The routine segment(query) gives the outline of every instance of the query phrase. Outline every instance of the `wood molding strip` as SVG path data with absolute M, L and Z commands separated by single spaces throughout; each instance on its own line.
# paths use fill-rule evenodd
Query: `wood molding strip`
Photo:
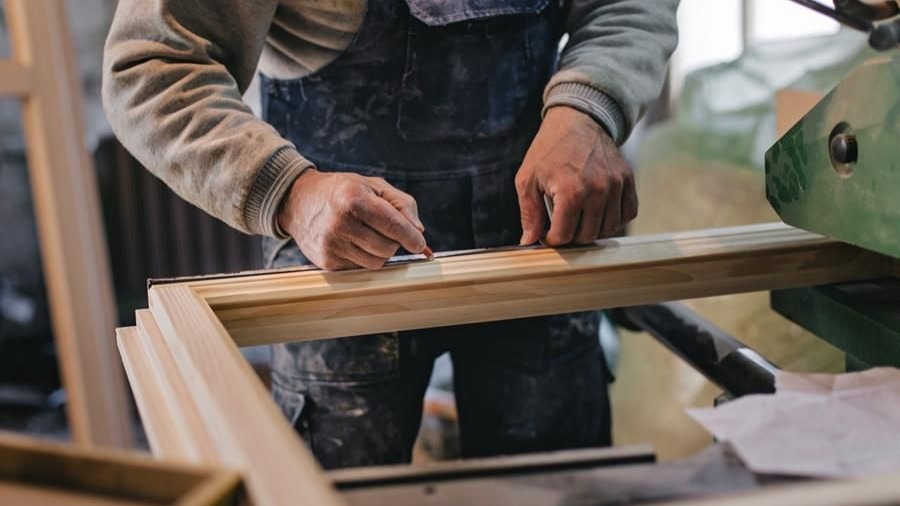
M 210 467 L 199 467 L 181 463 L 163 462 L 135 453 L 104 449 L 87 451 L 73 446 L 14 435 L 1 434 L 0 439 L 0 502 L 5 505 L 43 505 L 47 504 L 86 505 L 116 504 L 190 506 L 222 506 L 236 502 L 240 479 L 237 473 Z
M 178 419 L 177 438 L 170 443 L 172 457 L 178 451 L 182 452 L 189 462 L 201 464 L 215 464 L 217 452 L 213 441 L 202 425 L 202 418 L 196 405 L 192 402 L 188 384 L 175 363 L 174 358 L 149 310 L 138 310 L 136 314 L 137 329 L 142 342 L 146 345 L 153 368 L 166 383 L 165 398 L 166 409 Z M 180 451 L 174 447 L 179 445 Z
M 237 278 L 181 283 L 190 286 L 207 301 L 239 346 L 351 336 L 376 332 L 395 331 L 508 319 L 762 290 L 805 286 L 893 275 L 893 262 L 883 256 L 778 223 L 684 233 L 629 237 L 598 242 L 596 246 L 571 249 L 538 249 L 492 252 L 389 267 L 381 271 L 305 272 L 275 273 Z M 176 285 L 153 286 L 152 291 Z
M 273 401 L 265 388 L 208 306 L 188 286 L 172 285 L 150 291 L 149 297 L 152 314 L 182 376 L 190 379 L 190 395 L 215 446 L 219 464 L 241 470 L 252 499 L 257 506 L 272 506 L 288 504 L 305 504 L 324 506 L 343 504 L 341 500 L 314 459 Z
M 181 448 L 169 442 L 176 438 L 171 435 L 177 433 L 176 427 L 179 422 L 167 409 L 164 392 L 169 389 L 168 382 L 152 367 L 150 355 L 152 352 L 138 333 L 136 326 L 116 329 L 116 338 L 121 357 L 150 447 L 157 458 L 190 461 Z
M 116 318 L 108 256 L 101 218 L 96 175 L 84 142 L 84 126 L 80 87 L 68 25 L 64 0 L 5 0 L 5 11 L 15 61 L 29 67 L 29 89 L 23 100 L 22 114 L 29 170 L 43 266 L 54 334 L 67 401 L 68 422 L 75 442 L 84 445 L 131 446 L 131 421 L 122 371 L 112 335 Z
M 9 60 L 0 60 L 0 98 L 12 97 L 19 98 L 25 98 L 29 93 L 33 85 L 31 69 L 17 62 Z
M 197 464 L 217 464 L 215 445 L 204 428 L 197 408 L 191 399 L 188 385 L 178 369 L 149 310 L 141 310 L 136 313 L 137 327 L 117 329 L 118 346 L 152 451 L 157 457 L 167 460 L 186 462 Z

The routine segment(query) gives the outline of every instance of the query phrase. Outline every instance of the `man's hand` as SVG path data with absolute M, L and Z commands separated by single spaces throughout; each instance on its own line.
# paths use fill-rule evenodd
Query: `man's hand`
M 516 176 L 516 187 L 518 194 L 523 232 L 521 244 L 532 244 L 541 239 L 546 229 L 545 194 L 552 200 L 553 206 L 550 229 L 544 238 L 545 243 L 552 246 L 564 245 L 572 242 L 585 244 L 615 233 L 636 217 L 638 206 L 637 196 L 632 172 L 606 131 L 589 116 L 575 109 L 563 105 L 548 110 L 542 124 Z
M 379 269 L 401 246 L 412 253 L 421 253 L 425 248 L 424 227 L 419 219 L 415 200 L 407 194 L 395 188 L 382 179 L 362 176 L 350 173 L 324 173 L 308 168 L 294 183 L 278 215 L 279 225 L 294 238 L 303 254 L 317 266 L 327 270 L 339 270 L 358 266 L 370 269 Z

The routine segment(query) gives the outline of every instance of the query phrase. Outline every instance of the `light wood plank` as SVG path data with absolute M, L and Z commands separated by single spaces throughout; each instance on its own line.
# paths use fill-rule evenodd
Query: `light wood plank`
M 108 256 L 100 215 L 96 175 L 84 144 L 80 86 L 74 66 L 75 59 L 63 0 L 6 0 L 6 14 L 15 61 L 32 69 L 31 90 L 23 102 L 23 117 L 31 184 L 53 327 L 67 399 L 68 420 L 75 442 L 87 445 L 130 446 L 131 423 L 121 366 L 116 356 L 113 334 L 116 318 Z
M 26 96 L 29 92 L 32 86 L 32 81 L 31 70 L 27 67 L 17 62 L 6 60 L 0 60 L 0 98 L 7 97 L 14 97 L 21 98 Z
M 253 506 L 252 502 L 239 495 L 241 479 L 237 473 L 220 473 L 207 479 L 179 499 L 175 506 L 233 506 L 239 504 L 243 506 Z
M 216 447 L 218 461 L 225 466 L 236 468 L 242 472 L 251 497 L 257 506 L 272 506 L 288 504 L 307 504 L 319 506 L 338 505 L 341 501 L 310 453 L 271 399 L 269 394 L 208 306 L 188 286 L 174 285 L 149 291 L 151 311 L 183 377 L 190 378 L 190 394 Z
M 178 420 L 178 438 L 170 443 L 171 451 L 159 454 L 164 458 L 175 457 L 179 450 L 189 462 L 200 464 L 211 464 L 216 462 L 216 452 L 213 441 L 203 428 L 200 414 L 196 405 L 192 402 L 187 382 L 175 363 L 174 358 L 149 310 L 138 310 L 136 314 L 137 328 L 142 341 L 147 346 L 152 367 L 166 382 L 165 397 L 165 409 Z M 176 444 L 181 450 L 175 448 Z M 162 438 L 159 443 L 163 444 Z
M 57 506 L 159 506 L 159 503 L 140 501 L 135 501 L 117 498 L 99 497 L 89 494 L 37 487 L 32 485 L 5 482 L 0 479 L 0 500 L 4 505 L 19 506 L 46 506 L 50 505 Z
M 169 461 L 177 461 L 198 464 L 213 464 L 217 463 L 213 442 L 202 426 L 201 418 L 190 396 L 185 380 L 175 365 L 172 356 L 148 310 L 141 310 L 136 313 L 138 327 L 117 329 L 117 341 L 128 378 L 141 416 L 141 420 L 151 448 L 156 457 Z
M 185 460 L 189 458 L 179 446 L 166 444 L 170 441 L 180 441 L 177 428 L 178 421 L 166 407 L 164 392 L 169 389 L 167 380 L 152 366 L 151 351 L 139 334 L 136 327 L 116 329 L 117 343 L 125 370 L 140 416 L 143 427 L 151 449 L 156 457 L 167 458 L 174 457 L 174 460 Z
M 685 233 L 631 237 L 597 242 L 596 246 L 571 249 L 537 249 L 486 253 L 390 267 L 381 271 L 287 272 L 188 283 L 205 299 L 240 346 L 328 338 L 498 320 L 761 290 L 778 289 L 868 278 L 893 274 L 893 261 L 886 257 L 778 223 Z
M 158 462 L 144 455 L 111 450 L 96 450 L 86 451 L 80 448 L 3 433 L 0 437 L 0 482 L 27 492 L 29 496 L 40 497 L 42 493 L 49 499 L 73 498 L 74 504 L 83 497 L 97 498 L 94 504 L 119 503 L 174 504 L 190 500 L 195 505 L 198 498 L 209 500 L 204 504 L 211 506 L 218 500 L 234 502 L 239 481 L 237 473 L 219 471 L 209 467 L 200 467 L 168 462 Z M 6 490 L 0 490 L 0 504 L 16 504 L 3 494 Z M 48 501 L 39 504 L 68 504 L 68 502 Z

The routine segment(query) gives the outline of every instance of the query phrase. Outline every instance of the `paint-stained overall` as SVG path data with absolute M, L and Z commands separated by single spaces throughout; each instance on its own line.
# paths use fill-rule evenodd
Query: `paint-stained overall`
M 544 0 L 484 0 L 476 2 L 444 2 L 436 0 L 370 0 L 361 30 L 349 48 L 333 62 L 311 76 L 289 81 L 263 78 L 265 118 L 323 171 L 347 171 L 382 177 L 416 198 L 428 243 L 437 251 L 516 244 L 522 232 L 513 178 L 539 125 L 543 89 L 554 71 L 561 28 L 557 3 Z M 608 375 L 597 339 L 598 314 L 592 312 L 576 314 L 274 346 L 273 395 L 325 468 L 408 462 L 419 425 L 422 399 L 435 357 L 448 350 L 453 358 L 464 455 L 471 456 L 609 444 L 609 409 L 606 388 Z M 271 267 L 307 262 L 292 242 L 270 240 L 266 245 Z

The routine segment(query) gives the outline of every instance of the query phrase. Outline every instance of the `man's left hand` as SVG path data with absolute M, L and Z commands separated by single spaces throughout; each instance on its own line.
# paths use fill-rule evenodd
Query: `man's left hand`
M 602 127 L 589 116 L 575 109 L 564 106 L 556 106 L 548 110 L 538 133 L 530 147 L 516 177 L 516 185 L 521 213 L 523 233 L 521 244 L 532 244 L 541 239 L 547 227 L 543 194 L 554 202 L 550 228 L 543 240 L 547 245 L 556 246 L 572 243 L 586 244 L 618 232 L 637 215 L 638 203 L 633 174 L 613 141 Z

